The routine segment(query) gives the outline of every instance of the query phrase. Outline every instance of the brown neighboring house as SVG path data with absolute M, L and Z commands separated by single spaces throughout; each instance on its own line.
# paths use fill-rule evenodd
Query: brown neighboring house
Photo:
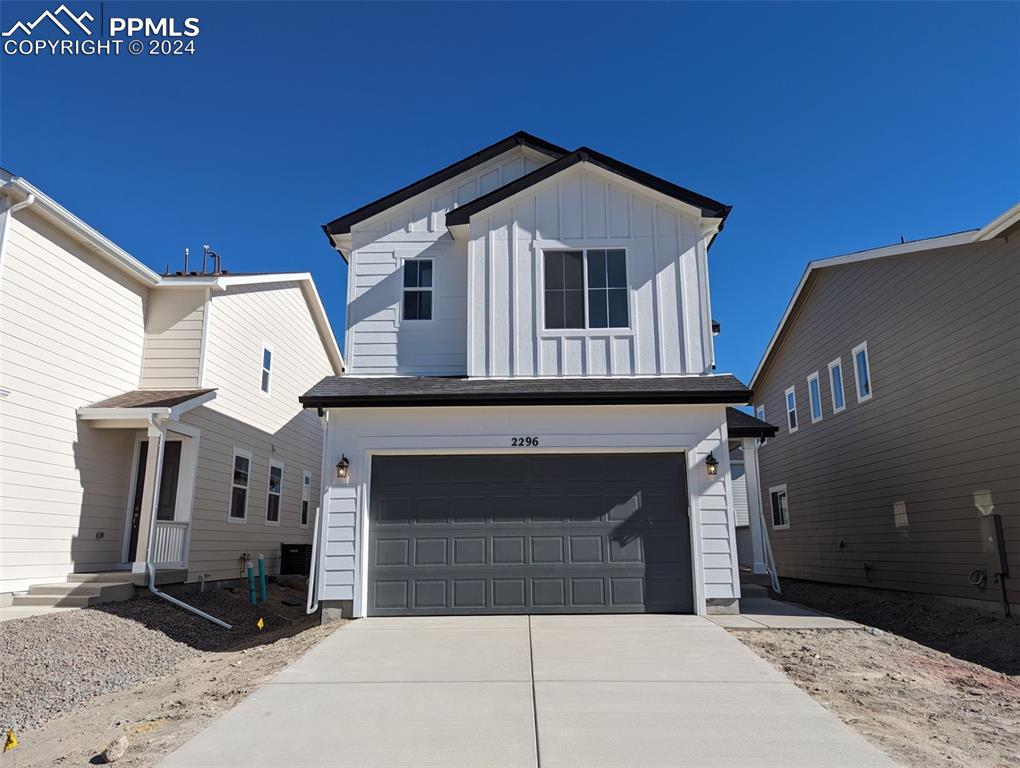
M 779 574 L 784 577 L 963 597 L 1020 603 L 1020 208 L 1019 204 L 981 229 L 875 249 L 810 263 L 752 379 L 756 415 L 782 427 L 759 451 L 762 502 Z

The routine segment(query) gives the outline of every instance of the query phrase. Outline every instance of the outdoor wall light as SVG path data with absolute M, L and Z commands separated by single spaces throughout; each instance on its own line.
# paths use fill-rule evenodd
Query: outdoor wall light
M 705 460 L 705 463 L 708 476 L 717 476 L 719 461 L 714 456 L 711 451 Z
M 350 462 L 344 454 L 336 466 L 337 476 L 338 479 L 344 480 L 348 479 Z

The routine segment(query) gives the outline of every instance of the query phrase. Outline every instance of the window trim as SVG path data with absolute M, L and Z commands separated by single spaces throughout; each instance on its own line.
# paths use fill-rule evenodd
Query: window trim
M 405 322 L 417 325 L 435 323 L 437 310 L 436 302 L 437 274 L 436 260 L 433 256 L 420 257 L 416 254 L 409 254 L 399 257 L 400 291 L 398 325 Z M 429 291 L 432 295 L 431 316 L 427 319 L 409 319 L 404 316 L 405 306 L 405 296 L 408 291 L 422 292 Z M 404 287 L 403 280 L 405 267 L 408 262 L 424 262 L 429 261 L 432 266 L 432 285 L 428 288 L 417 287 L 413 288 Z
M 830 385 L 830 395 L 833 414 L 840 413 L 846 409 L 845 382 L 845 377 L 843 371 L 841 356 L 828 363 L 828 369 Z M 840 372 L 839 389 L 843 405 L 837 408 L 836 397 L 836 383 L 833 375 L 833 371 L 837 366 Z
M 301 492 L 299 504 L 299 528 L 305 528 L 309 527 L 310 515 L 311 487 L 312 481 L 312 473 L 307 470 L 303 470 Z
M 260 361 L 259 390 L 264 397 L 272 397 L 272 391 L 273 365 L 275 361 L 275 352 L 272 345 L 264 342 L 262 346 L 262 353 Z M 270 353 L 270 365 L 268 369 L 264 365 L 266 351 Z M 267 386 L 266 390 L 262 388 L 262 382 L 263 376 L 268 373 L 268 377 L 266 380 Z
M 782 484 L 768 488 L 770 509 L 770 522 L 773 530 L 786 530 L 790 528 L 790 520 L 789 495 L 787 489 L 787 484 Z M 785 523 L 778 525 L 775 522 L 775 509 L 773 505 L 773 494 L 783 494 L 786 500 L 786 510 Z
M 766 411 L 764 404 L 760 404 L 755 407 L 755 414 L 758 419 L 762 421 L 766 421 L 765 415 Z
M 799 419 L 796 408 L 797 407 L 795 385 L 786 389 L 784 393 L 784 404 L 786 409 L 788 433 L 792 434 L 798 431 L 799 427 Z M 793 397 L 793 406 L 791 410 L 789 398 L 791 394 Z M 792 412 L 795 423 L 791 426 L 790 416 Z
M 634 322 L 632 294 L 630 279 L 628 248 L 618 244 L 609 245 L 591 244 L 571 246 L 561 244 L 539 247 L 538 274 L 538 333 L 542 336 L 581 336 L 634 335 Z M 582 291 L 584 306 L 584 328 L 546 328 L 545 303 L 545 257 L 547 253 L 567 252 L 570 251 L 582 251 Z M 590 327 L 588 293 L 589 289 L 588 278 L 588 252 L 594 250 L 619 250 L 624 252 L 625 282 L 625 289 L 627 293 L 627 326 Z
M 247 524 L 251 492 L 251 480 L 253 464 L 252 452 L 247 449 L 233 447 L 228 484 L 227 517 L 228 524 Z M 233 482 L 237 456 L 248 460 L 248 477 L 245 489 L 244 517 L 235 517 L 231 515 L 234 488 L 241 488 Z
M 819 371 L 816 371 L 807 377 L 809 404 L 809 410 L 812 424 L 823 421 L 824 412 L 820 386 Z M 815 417 L 814 406 L 815 405 L 812 390 L 812 382 L 814 382 L 818 395 L 818 414 L 817 418 Z
M 281 522 L 283 506 L 284 470 L 285 466 L 284 463 L 270 458 L 267 474 L 267 488 L 266 505 L 264 515 L 264 525 L 274 527 L 278 527 Z M 277 517 L 275 521 L 270 520 L 268 516 L 269 510 L 269 499 L 274 495 L 279 498 Z M 271 490 L 271 475 L 274 468 L 280 469 L 280 488 L 279 493 L 273 494 Z
M 866 340 L 852 349 L 851 358 L 855 380 L 857 400 L 859 404 L 869 401 L 873 397 L 874 391 L 873 378 L 871 373 L 870 359 Z M 862 397 L 860 377 L 858 369 L 857 359 L 859 352 L 863 352 L 865 363 L 867 369 L 868 393 Z

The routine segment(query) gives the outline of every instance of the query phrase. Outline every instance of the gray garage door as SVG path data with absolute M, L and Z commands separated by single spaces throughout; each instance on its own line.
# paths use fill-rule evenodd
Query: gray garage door
M 681 453 L 665 454 L 604 454 L 503 456 L 394 456 L 373 458 L 369 539 L 368 615 L 400 615 L 542 613 L 692 612 L 693 606 L 685 460 Z

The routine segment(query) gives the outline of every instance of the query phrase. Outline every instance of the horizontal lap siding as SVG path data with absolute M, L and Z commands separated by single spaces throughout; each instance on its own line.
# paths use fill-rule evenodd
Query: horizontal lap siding
M 768 419 L 784 427 L 759 453 L 766 512 L 769 486 L 788 484 L 791 529 L 770 532 L 780 571 L 785 576 L 997 600 L 997 584 L 982 590 L 969 585 L 968 573 L 987 564 L 982 552 L 977 505 L 989 499 L 1003 519 L 1008 557 L 1015 571 L 1020 561 L 1020 320 L 1020 245 L 1013 239 L 833 267 L 815 273 L 775 357 L 757 386 L 756 402 L 765 405 Z M 874 393 L 872 400 L 857 404 L 851 349 L 865 340 L 868 344 Z M 843 364 L 847 408 L 833 415 L 827 364 L 839 355 Z M 818 370 L 824 420 L 811 425 L 806 377 Z M 785 428 L 784 389 L 796 384 L 800 430 L 791 436 Z M 1020 602 L 1020 585 L 1015 577 L 1009 582 L 1011 599 Z
M 297 398 L 332 370 L 299 283 L 277 283 L 235 287 L 212 296 L 209 308 L 205 377 L 201 386 L 217 388 L 216 399 L 181 418 L 184 422 L 201 428 L 201 436 L 190 546 L 188 581 L 197 581 L 204 572 L 216 579 L 239 577 L 243 553 L 252 558 L 264 553 L 270 574 L 278 572 L 281 543 L 310 543 L 320 488 L 322 431 L 316 413 L 301 408 Z M 234 447 L 252 452 L 246 523 L 228 523 Z M 284 463 L 280 526 L 265 525 L 270 460 Z M 271 397 L 263 395 L 260 388 L 263 343 L 273 347 Z M 302 473 L 312 473 L 308 527 L 300 527 Z
M 191 290 L 176 289 L 155 291 L 150 298 L 146 316 L 146 337 L 141 379 L 141 387 L 157 389 L 193 388 L 198 386 L 206 295 L 206 290 Z
M 134 438 L 128 431 L 95 429 L 78 422 L 75 409 L 138 387 L 144 340 L 144 313 L 147 289 L 34 215 L 28 208 L 13 219 L 0 282 L 0 386 L 9 393 L 0 399 L 0 592 L 21 591 L 33 583 L 62 580 L 72 570 L 107 568 L 120 560 Z

